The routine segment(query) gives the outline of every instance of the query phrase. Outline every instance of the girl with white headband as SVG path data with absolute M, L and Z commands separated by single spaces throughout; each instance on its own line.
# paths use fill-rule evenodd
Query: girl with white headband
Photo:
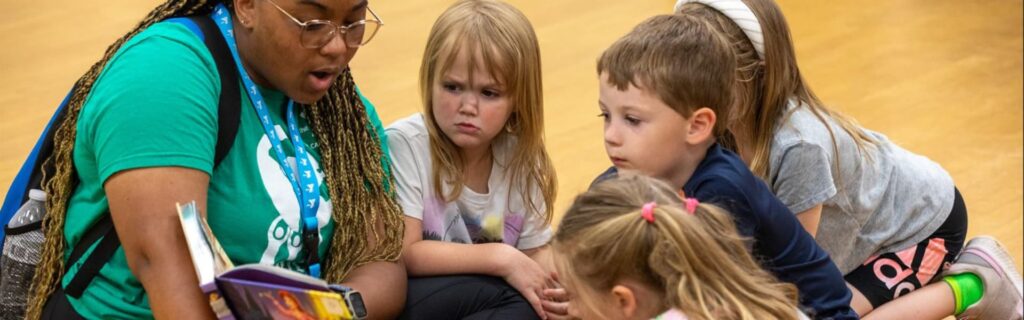
M 770 0 L 679 0 L 675 12 L 704 18 L 729 39 L 737 60 L 736 104 L 727 121 L 729 136 L 725 140 L 773 190 L 778 198 L 794 212 L 804 227 L 831 256 L 854 293 L 852 306 L 860 315 L 881 318 L 911 317 L 915 319 L 939 319 L 952 314 L 962 317 L 989 319 L 1021 319 L 1021 279 L 1008 253 L 991 237 L 974 238 L 961 250 L 967 232 L 967 218 L 965 205 L 949 174 L 935 162 L 899 147 L 881 134 L 860 127 L 853 119 L 825 107 L 803 80 L 798 69 L 788 27 L 778 6 Z

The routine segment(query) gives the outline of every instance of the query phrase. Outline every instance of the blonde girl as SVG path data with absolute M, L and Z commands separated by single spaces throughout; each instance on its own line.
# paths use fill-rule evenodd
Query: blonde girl
M 798 319 L 807 318 L 795 308 L 797 293 L 794 285 L 780 282 L 759 266 L 746 249 L 745 238 L 739 236 L 729 214 L 716 206 L 699 203 L 693 198 L 680 199 L 666 183 L 644 176 L 614 178 L 601 182 L 577 198 L 563 219 L 553 242 L 555 264 L 570 296 L 570 314 L 583 319 Z
M 815 95 L 800 74 L 787 24 L 778 6 L 770 0 L 679 0 L 676 12 L 705 19 L 729 39 L 737 60 L 736 104 L 729 128 L 733 147 L 756 174 L 766 181 L 780 200 L 795 213 L 803 226 L 831 256 L 853 291 L 852 307 L 862 316 L 890 318 L 940 319 L 949 315 L 995 319 L 1021 319 L 1021 280 L 1008 253 L 991 237 L 978 237 L 963 247 L 967 226 L 966 207 L 949 174 L 935 162 L 899 147 L 882 134 L 862 128 L 852 119 L 826 107 Z M 938 277 L 952 264 L 949 276 Z M 934 306 L 922 310 L 921 305 Z
M 392 150 L 398 197 L 405 212 L 406 227 L 403 254 L 411 278 L 405 318 L 419 318 L 496 316 L 516 318 L 546 316 L 542 290 L 554 279 L 535 259 L 541 257 L 551 236 L 549 211 L 555 198 L 555 174 L 543 142 L 543 106 L 539 46 L 531 24 L 521 12 L 506 3 L 492 0 L 467 0 L 454 3 L 436 21 L 428 38 L 420 74 L 424 112 L 399 120 L 386 130 Z M 462 276 L 469 274 L 491 276 Z

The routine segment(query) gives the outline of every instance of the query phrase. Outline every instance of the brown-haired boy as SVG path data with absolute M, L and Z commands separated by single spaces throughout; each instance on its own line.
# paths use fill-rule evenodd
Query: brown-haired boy
M 851 295 L 839 271 L 825 252 L 803 228 L 795 217 L 749 169 L 736 154 L 719 146 L 717 139 L 722 136 L 729 119 L 735 73 L 735 60 L 726 40 L 703 21 L 684 15 L 661 15 L 646 20 L 606 50 L 599 60 L 597 69 L 600 77 L 600 108 L 604 123 L 604 139 L 607 154 L 614 165 L 597 180 L 619 173 L 648 175 L 664 180 L 690 197 L 721 206 L 732 214 L 741 235 L 752 240 L 751 250 L 765 268 L 783 281 L 792 283 L 798 287 L 801 302 L 815 318 L 856 319 L 857 315 L 849 306 Z

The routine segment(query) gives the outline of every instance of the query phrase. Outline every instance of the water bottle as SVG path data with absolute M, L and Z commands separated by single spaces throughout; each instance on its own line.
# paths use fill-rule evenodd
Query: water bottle
M 6 237 L 0 259 L 0 319 L 21 319 L 24 315 L 28 293 L 36 265 L 38 264 L 44 239 L 44 235 L 40 223 L 34 226 L 31 224 L 42 221 L 45 214 L 45 206 L 46 194 L 43 190 L 32 189 L 29 193 L 29 199 L 14 215 L 6 227 Z
M 29 191 L 29 200 L 17 211 L 8 224 L 8 229 L 15 229 L 33 223 L 41 221 L 45 213 L 45 208 L 46 194 L 43 190 L 33 189 Z

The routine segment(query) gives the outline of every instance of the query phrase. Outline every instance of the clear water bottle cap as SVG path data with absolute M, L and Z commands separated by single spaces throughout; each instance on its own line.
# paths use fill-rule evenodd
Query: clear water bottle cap
M 43 190 L 33 189 L 29 191 L 29 198 L 36 201 L 45 202 L 47 196 L 46 194 Z

